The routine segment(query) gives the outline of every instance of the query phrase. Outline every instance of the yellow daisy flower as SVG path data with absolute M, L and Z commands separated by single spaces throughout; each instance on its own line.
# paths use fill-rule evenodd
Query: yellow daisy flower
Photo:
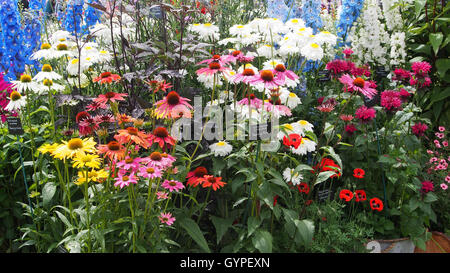
M 88 172 L 88 178 L 87 180 L 86 177 L 86 172 L 80 171 L 78 173 L 78 180 L 74 182 L 77 185 L 81 185 L 85 183 L 86 183 L 86 179 L 88 182 L 90 181 L 97 182 L 102 182 L 109 177 L 109 173 L 105 170 L 103 169 L 99 169 L 101 170 L 92 170 Z
M 77 153 L 82 151 L 85 152 L 89 153 L 93 153 L 96 151 L 95 148 L 96 143 L 91 136 L 90 138 L 86 139 L 74 138 L 68 141 L 69 142 L 62 140 L 63 143 L 58 146 L 52 153 L 56 158 L 64 160 L 67 158 L 73 158 Z
M 88 154 L 84 152 L 80 151 L 82 152 L 77 153 L 74 159 L 72 160 L 74 161 L 73 166 L 75 168 L 82 169 L 80 168 L 88 167 L 93 169 L 97 169 L 100 168 L 100 159 L 98 155 L 96 154 Z
M 36 149 L 43 154 L 50 153 L 51 155 L 54 151 L 59 145 L 60 144 L 56 143 L 52 144 L 47 143 L 43 144 L 40 148 Z

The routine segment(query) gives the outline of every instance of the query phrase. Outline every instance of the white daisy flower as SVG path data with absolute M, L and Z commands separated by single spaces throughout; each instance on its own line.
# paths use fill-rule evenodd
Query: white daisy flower
M 296 132 L 297 133 L 303 136 L 305 136 L 305 132 L 308 131 L 313 132 L 313 128 L 314 126 L 312 124 L 305 120 L 300 120 L 291 124 Z
M 293 92 L 289 92 L 287 96 L 284 96 L 282 92 L 282 94 L 280 97 L 282 103 L 289 107 L 289 108 L 293 109 L 298 106 L 301 102 L 300 98 L 294 93 Z
M 101 50 L 97 53 L 99 54 L 94 58 L 95 62 L 100 62 L 100 63 L 104 62 L 108 62 L 112 60 L 112 54 L 109 52 L 105 50 Z
M 318 44 L 314 43 L 309 43 L 308 45 L 304 46 L 301 50 L 301 54 L 309 60 L 314 61 L 320 60 L 323 58 L 324 52 L 323 50 Z
M 317 144 L 313 141 L 307 138 L 303 137 L 300 144 L 296 150 L 294 147 L 292 147 L 290 148 L 293 153 L 299 155 L 305 155 L 309 152 L 313 152 L 316 150 L 316 146 Z
M 73 40 L 73 36 L 70 33 L 70 32 L 62 30 L 58 30 L 51 35 L 50 39 L 52 42 L 53 43 L 57 43 L 64 42 L 69 40 Z
M 71 75 L 76 76 L 74 75 L 78 75 L 79 69 L 81 74 L 93 64 L 84 59 L 80 62 L 78 58 L 74 58 L 70 60 L 69 60 L 68 64 L 66 68 L 67 72 Z
M 283 172 L 283 177 L 287 183 L 291 182 L 293 185 L 297 185 L 300 184 L 303 177 L 301 174 L 297 173 L 294 174 L 294 169 L 288 168 L 286 168 Z
M 315 36 L 315 40 L 316 40 L 318 44 L 323 44 L 325 43 L 332 46 L 336 45 L 337 39 L 337 37 L 329 32 L 327 31 L 321 31 L 320 33 Z
M 44 43 L 41 45 L 41 49 L 31 54 L 30 59 L 35 60 L 45 59 L 49 59 L 53 58 L 54 53 L 54 49 L 52 47 L 49 43 Z
M 188 30 L 192 32 L 197 33 L 200 37 L 201 39 L 206 40 L 210 39 L 215 40 L 219 40 L 219 28 L 216 26 L 210 23 L 206 23 L 204 24 L 195 24 L 188 26 Z
M 287 27 L 292 30 L 303 28 L 305 27 L 305 23 L 302 19 L 296 18 L 292 18 L 285 23 L 286 27 Z
M 222 141 L 218 142 L 209 146 L 209 147 L 216 157 L 219 156 L 225 156 L 231 153 L 232 149 L 232 145 L 231 145 L 225 141 Z
M 39 92 L 40 88 L 40 87 L 36 82 L 32 81 L 31 75 L 23 74 L 20 76 L 20 80 L 16 81 L 12 81 L 10 82 L 14 85 L 12 87 L 16 89 L 17 91 L 21 93 L 25 93 L 28 89 L 28 91 Z
M 273 69 L 279 64 L 283 64 L 285 63 L 281 60 L 277 59 L 271 59 L 263 63 L 263 70 Z
M 249 34 L 251 30 L 249 26 L 247 25 L 233 25 L 229 30 L 230 34 L 234 36 L 243 36 Z
M 44 64 L 40 72 L 33 77 L 33 80 L 37 82 L 40 82 L 44 80 L 45 79 L 54 80 L 58 80 L 62 78 L 62 76 L 57 73 L 53 71 L 52 67 L 48 64 Z
M 264 45 L 258 48 L 257 51 L 258 55 L 261 56 L 268 58 L 273 58 L 271 57 L 275 56 L 277 51 L 273 46 L 268 44 L 264 44 Z M 273 53 L 273 56 L 272 55 Z
M 26 105 L 26 96 L 22 96 L 19 92 L 15 91 L 11 92 L 9 99 L 11 99 L 10 100 L 8 104 L 5 108 L 5 110 L 12 112 L 13 111 L 18 111 L 23 107 Z
M 286 123 L 288 124 L 285 124 L 279 125 L 277 137 L 279 140 L 283 140 L 284 136 L 289 136 L 287 135 L 295 133 L 295 129 L 293 125 Z
M 55 44 L 53 50 L 53 55 L 51 58 L 51 59 L 58 58 L 65 56 L 71 57 L 75 54 L 70 50 L 70 45 L 67 43 L 57 43 L 59 44 Z
M 77 76 L 71 75 L 69 73 L 67 80 L 69 84 L 73 86 L 78 86 L 76 87 L 80 88 L 80 83 L 82 88 L 86 87 L 90 83 L 88 77 L 83 73 L 80 74 L 80 79 L 78 79 L 78 74 Z
M 286 57 L 289 55 L 293 55 L 298 53 L 300 52 L 300 48 L 299 48 L 294 44 L 288 43 L 290 44 L 286 44 L 280 47 L 278 51 L 281 56 Z

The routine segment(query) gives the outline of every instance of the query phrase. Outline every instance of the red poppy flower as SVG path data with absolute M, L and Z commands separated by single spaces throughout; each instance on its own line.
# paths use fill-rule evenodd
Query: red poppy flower
M 116 74 L 112 74 L 111 72 L 102 72 L 100 76 L 94 79 L 93 82 L 99 82 L 102 84 L 106 83 L 110 83 L 113 81 L 118 81 L 122 78 L 120 76 Z
M 344 189 L 340 192 L 339 196 L 341 200 L 343 199 L 347 202 L 349 202 L 353 197 L 353 192 L 349 190 L 345 189 Z
M 355 170 L 354 168 L 353 175 L 356 179 L 357 178 L 361 179 L 364 178 L 365 172 L 363 169 L 357 168 Z
M 288 138 L 287 136 L 284 136 L 283 139 L 283 144 L 289 147 L 292 146 L 296 149 L 297 149 L 302 142 L 302 138 L 300 135 L 296 134 L 289 134 Z
M 195 169 L 187 174 L 187 177 L 186 177 L 188 180 L 186 184 L 190 186 L 195 187 L 199 185 L 201 181 L 199 179 L 204 177 L 204 176 L 208 174 L 207 169 L 204 167 L 200 166 Z
M 356 202 L 366 201 L 367 200 L 365 191 L 363 190 L 356 190 L 355 193 Z
M 306 183 L 303 182 L 298 185 L 297 186 L 299 192 L 302 193 L 302 192 L 306 194 L 308 194 L 310 190 L 309 185 Z
M 228 183 L 221 181 L 222 178 L 220 177 L 215 177 L 211 175 L 205 175 L 204 177 L 199 179 L 202 184 L 202 185 L 204 188 L 208 187 L 212 187 L 214 191 L 215 191 L 221 187 L 225 187 L 223 186 Z
M 319 168 L 319 172 L 329 171 L 333 171 L 337 173 L 330 178 L 339 177 L 341 176 L 341 174 L 340 167 L 332 160 L 327 158 L 323 158 L 320 164 L 317 164 L 314 168 L 314 170 L 318 170 Z M 314 173 L 314 171 L 310 171 L 313 173 Z
M 383 203 L 380 199 L 375 197 L 370 200 L 370 205 L 372 210 L 382 211 L 383 209 Z

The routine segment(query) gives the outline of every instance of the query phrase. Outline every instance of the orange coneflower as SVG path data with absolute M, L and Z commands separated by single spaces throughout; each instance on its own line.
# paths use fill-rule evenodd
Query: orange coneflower
M 119 142 L 115 141 L 110 141 L 108 144 L 104 145 L 99 145 L 98 147 L 98 151 L 99 155 L 104 153 L 106 157 L 107 157 L 112 161 L 119 161 L 123 159 L 125 155 L 125 147 L 122 146 Z
M 120 76 L 116 74 L 112 74 L 111 72 L 104 72 L 100 74 L 100 76 L 94 79 L 93 82 L 99 82 L 102 84 L 107 83 L 111 83 L 114 81 L 116 82 L 120 80 L 121 78 Z
M 200 180 L 199 182 L 203 184 L 201 185 L 205 188 L 208 187 L 212 187 L 214 191 L 215 191 L 221 187 L 225 187 L 223 186 L 228 183 L 221 181 L 222 178 L 220 177 L 215 177 L 211 175 L 205 175 L 204 177 L 199 179 Z
M 173 137 L 169 135 L 169 133 L 165 127 L 156 127 L 151 134 L 149 134 L 147 139 L 149 143 L 150 147 L 153 143 L 158 143 L 158 144 L 162 149 L 166 143 L 169 147 L 171 144 L 171 146 L 175 145 L 176 141 Z
M 131 141 L 138 145 L 139 145 L 146 149 L 149 145 L 148 140 L 147 142 L 148 135 L 134 127 L 129 127 L 127 128 L 122 130 L 118 130 L 119 134 L 114 136 L 115 139 L 121 143 L 128 143 Z

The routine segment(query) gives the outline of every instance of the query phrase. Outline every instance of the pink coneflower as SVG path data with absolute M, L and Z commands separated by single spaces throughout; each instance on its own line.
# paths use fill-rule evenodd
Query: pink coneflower
M 362 78 L 360 77 L 356 77 L 356 78 L 346 74 L 339 78 L 339 81 L 344 84 L 345 91 L 352 92 L 357 91 L 361 93 L 365 96 L 370 99 L 374 97 L 373 96 L 377 94 L 377 90 L 372 88 L 370 88 L 370 83 Z
M 166 92 L 169 88 L 173 87 L 170 83 L 166 83 L 166 81 L 165 80 L 161 81 L 155 80 L 151 80 L 150 82 L 144 81 L 145 83 L 149 85 L 149 89 L 154 93 L 156 93 L 161 90 L 164 92 Z
M 349 124 L 345 126 L 345 130 L 350 136 L 353 135 L 354 132 L 358 130 L 357 129 L 353 124 Z
M 418 122 L 411 127 L 412 129 L 413 134 L 419 137 L 423 136 L 425 132 L 428 128 L 428 126 L 427 125 L 420 122 Z
M 159 191 L 156 193 L 157 197 L 158 200 L 162 199 L 165 200 L 163 199 L 168 199 L 169 197 L 167 192 Z
M 104 114 L 106 115 L 98 115 L 94 117 L 94 121 L 98 124 L 105 123 L 111 123 L 115 122 L 115 119 L 113 115 L 109 114 Z
M 205 177 L 203 176 L 208 175 L 207 169 L 205 167 L 201 166 L 188 173 L 186 178 L 188 179 L 187 184 L 188 185 L 192 187 L 197 187 L 202 182 L 198 179 Z
M 373 120 L 376 116 L 376 110 L 372 108 L 367 108 L 366 106 L 362 106 L 356 110 L 355 115 L 362 123 L 367 123 Z
M 151 134 L 149 134 L 147 139 L 150 145 L 150 146 L 154 143 L 158 143 L 158 145 L 162 148 L 166 145 L 169 147 L 175 145 L 176 141 L 172 136 L 170 136 L 166 128 L 164 127 L 156 127 Z
M 79 125 L 79 132 L 80 136 L 85 136 L 90 134 L 100 128 L 98 123 L 93 118 L 89 116 L 80 121 L 78 125 Z
M 335 109 L 335 105 L 330 103 L 324 103 L 320 105 L 315 108 L 319 110 L 319 111 L 328 113 L 334 110 Z
M 254 79 L 256 74 L 254 69 L 250 68 L 245 68 L 241 73 L 237 73 L 233 76 L 230 79 L 230 81 L 234 83 L 238 83 L 243 82 L 247 84 L 248 83 L 252 80 Z
M 114 186 L 120 186 L 120 188 L 122 188 L 126 186 L 129 186 L 131 182 L 132 183 L 137 184 L 136 176 L 132 173 L 133 174 L 128 174 L 119 171 L 118 174 L 118 176 L 113 180 L 117 181 L 114 183 Z
M 249 101 L 250 102 L 250 106 L 252 106 L 258 109 L 262 106 L 263 102 L 260 98 L 259 100 L 253 93 L 249 95 L 245 98 L 237 102 L 240 105 L 249 105 Z
M 400 110 L 402 103 L 399 92 L 392 90 L 387 90 L 381 93 L 381 105 L 386 109 L 384 110 L 392 112 L 395 111 Z
M 121 78 L 120 76 L 116 74 L 112 74 L 111 72 L 102 72 L 100 76 L 94 79 L 93 78 L 93 82 L 99 82 L 102 84 L 107 83 L 111 83 L 114 81 L 116 82 L 120 80 Z
M 145 178 L 152 179 L 156 178 L 160 178 L 162 177 L 162 173 L 160 169 L 154 167 L 148 166 L 141 166 L 139 169 L 138 175 Z
M 147 165 L 148 166 L 153 167 L 164 170 L 172 166 L 172 164 L 176 159 L 172 156 L 168 154 L 155 151 L 151 153 L 148 157 L 142 159 L 142 163 Z
M 227 67 L 222 65 L 220 62 L 213 62 L 209 63 L 208 67 L 201 68 L 195 72 L 198 75 L 204 74 L 209 75 L 213 75 L 219 72 L 222 72 L 230 70 L 231 69 Z
M 170 191 L 171 192 L 175 191 L 178 192 L 186 187 L 180 182 L 175 180 L 166 180 L 162 183 L 162 187 Z
M 345 58 L 351 58 L 351 55 L 355 52 L 350 48 L 345 48 L 343 51 L 344 55 L 345 53 Z
M 285 66 L 282 64 L 277 64 L 273 70 L 272 71 L 278 79 L 279 79 L 284 82 L 287 79 L 294 81 L 298 80 L 299 78 L 293 71 L 287 70 Z
M 432 182 L 427 180 L 428 181 L 423 181 L 422 183 L 422 187 L 420 191 L 425 194 L 431 191 L 434 191 L 434 186 Z
M 140 164 L 139 163 L 143 160 L 140 158 L 133 158 L 129 156 L 128 155 L 125 159 L 117 163 L 116 166 L 121 169 L 124 170 L 132 172 L 136 172 L 140 166 Z
M 193 109 L 193 107 L 187 102 L 191 100 L 180 96 L 176 91 L 170 91 L 164 99 L 157 102 L 156 103 L 157 108 L 155 112 L 158 116 L 164 118 L 171 117 L 171 111 L 177 106 L 181 105 L 188 108 Z
M 99 145 L 97 149 L 99 154 L 105 154 L 105 157 L 107 157 L 112 161 L 118 160 L 122 160 L 124 158 L 125 154 L 125 147 L 122 146 L 119 142 L 115 141 L 110 141 L 108 144 L 104 145 Z
M 281 79 L 276 78 L 271 70 L 261 70 L 258 76 L 257 74 L 253 79 L 249 81 L 250 84 L 257 85 L 262 84 L 265 88 L 270 90 L 275 89 L 284 84 L 284 81 L 280 80 Z
M 161 223 L 164 223 L 168 225 L 169 226 L 171 226 L 174 222 L 176 219 L 174 216 L 173 218 L 171 213 L 161 213 L 160 217 L 159 215 L 158 217 Z
M 228 65 L 229 61 L 229 56 L 223 56 L 219 55 L 215 54 L 217 55 L 213 55 L 213 57 L 209 59 L 204 60 L 196 64 L 198 65 L 202 64 L 206 64 L 210 65 L 212 63 L 217 63 L 221 65 L 219 66 L 224 66 Z
M 354 119 L 353 115 L 340 115 L 340 119 L 344 121 L 345 122 L 349 122 Z
M 180 118 L 192 118 L 192 114 L 190 110 L 186 107 L 183 105 L 177 105 L 171 110 L 170 117 L 175 118 L 173 119 Z
M 114 103 L 119 101 L 123 101 L 125 100 L 124 97 L 128 96 L 127 94 L 123 93 L 107 92 L 107 93 L 99 95 L 94 101 L 100 104 L 104 107 L 109 103 Z
M 89 111 L 96 111 L 98 109 L 106 109 L 107 107 L 106 103 L 105 105 L 101 103 L 94 101 L 92 103 L 86 106 L 86 110 Z
M 282 105 L 280 99 L 278 99 L 274 104 L 270 98 L 269 101 L 264 103 L 264 107 L 265 111 L 270 112 L 276 117 L 278 118 L 284 116 L 292 116 L 292 114 L 291 110 L 288 106 Z

